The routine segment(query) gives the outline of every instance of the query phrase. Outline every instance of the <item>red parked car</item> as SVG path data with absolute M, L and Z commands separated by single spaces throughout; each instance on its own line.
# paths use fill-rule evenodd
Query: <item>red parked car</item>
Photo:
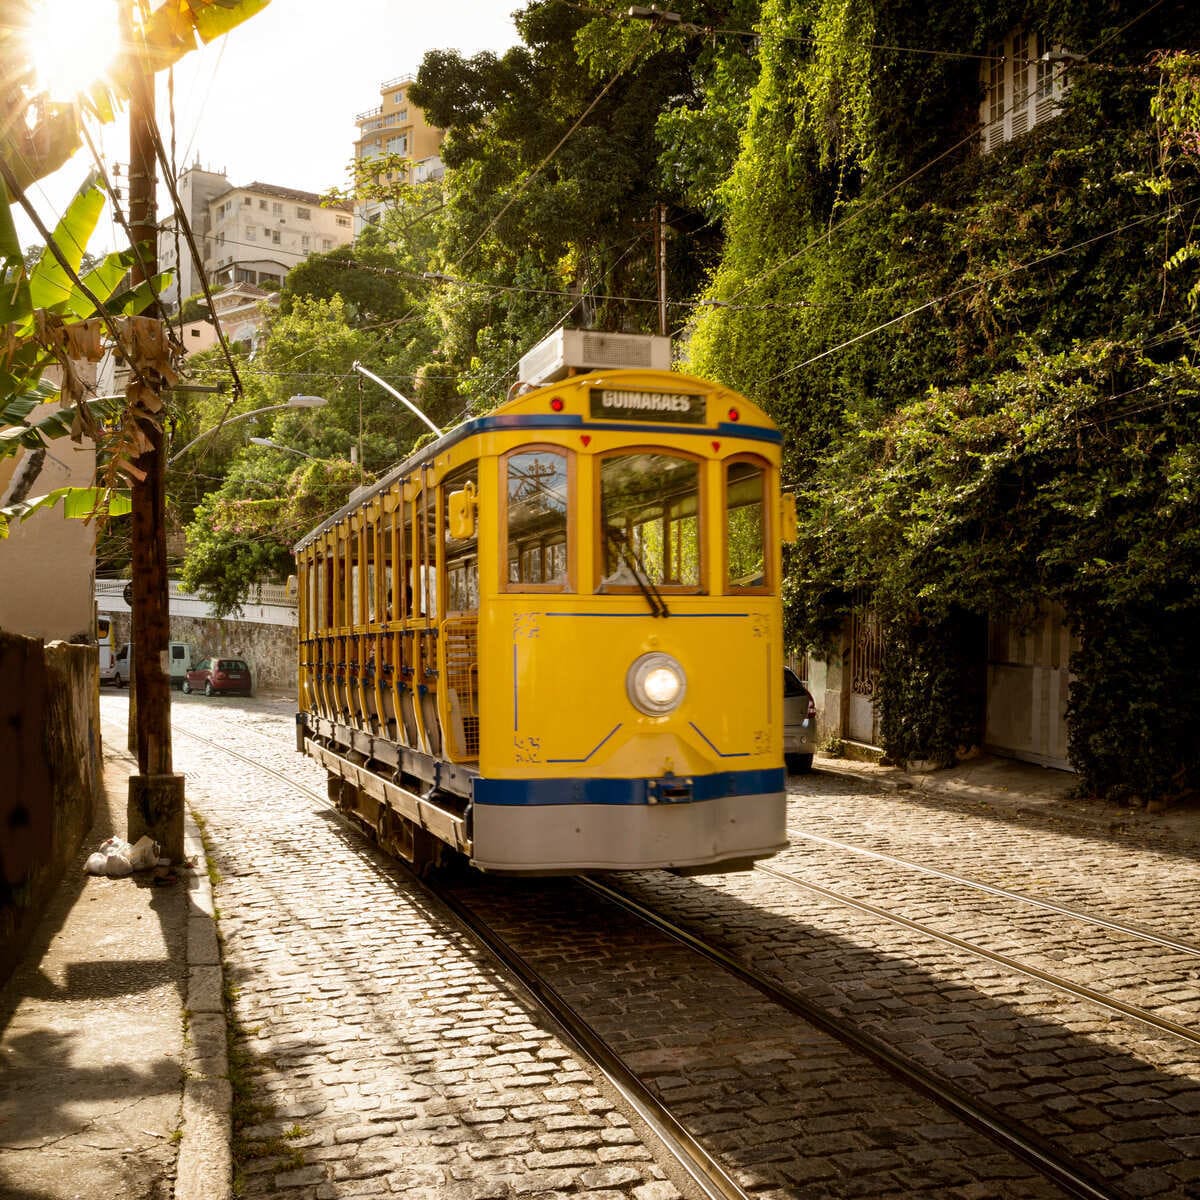
M 182 692 L 189 693 L 195 690 L 203 690 L 206 696 L 217 694 L 236 694 L 252 696 L 252 680 L 250 668 L 243 660 L 231 658 L 205 658 L 194 668 L 186 672 L 182 685 Z

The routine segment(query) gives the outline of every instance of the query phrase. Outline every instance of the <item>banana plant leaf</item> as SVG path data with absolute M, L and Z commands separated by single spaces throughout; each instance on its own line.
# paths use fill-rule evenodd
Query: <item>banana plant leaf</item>
M 128 514 L 132 508 L 130 494 L 123 490 L 108 489 L 100 487 L 63 487 L 41 496 L 0 509 L 0 538 L 8 537 L 10 523 L 17 520 L 24 521 L 39 510 L 52 508 L 61 502 L 65 518 L 85 520 L 105 511 L 110 517 Z
M 97 174 L 93 171 L 79 189 L 53 232 L 53 239 L 74 271 L 78 273 L 87 245 L 103 211 L 106 195 L 99 183 Z M 56 309 L 68 306 L 75 295 L 83 299 L 70 277 L 53 254 L 45 250 L 30 276 L 30 297 L 33 308 Z
M 23 449 L 35 449 L 43 447 L 50 440 L 67 435 L 71 432 L 76 412 L 72 405 L 57 410 L 37 422 L 17 424 L 0 428 L 0 458 L 7 457 Z M 115 418 L 120 414 L 125 403 L 125 396 L 119 395 L 92 398 L 83 402 L 98 423 Z

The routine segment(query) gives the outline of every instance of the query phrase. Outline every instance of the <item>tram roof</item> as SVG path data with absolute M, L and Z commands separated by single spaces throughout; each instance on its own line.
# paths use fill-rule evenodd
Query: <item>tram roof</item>
M 503 402 L 490 411 L 460 423 L 409 455 L 374 483 L 356 491 L 349 501 L 296 543 L 292 552 L 299 552 L 337 522 L 363 507 L 368 501 L 465 438 L 494 430 L 529 428 L 573 428 L 583 422 L 577 414 L 555 414 L 546 412 L 547 396 L 570 389 L 601 387 L 605 383 L 630 387 L 640 386 L 652 392 L 665 392 L 664 384 L 671 383 L 694 394 L 737 404 L 739 411 L 738 424 L 719 422 L 715 425 L 637 426 L 649 432 L 716 434 L 725 437 L 750 437 L 777 444 L 782 440 L 772 420 L 762 408 L 731 388 L 688 374 L 672 371 L 624 368 L 593 371 L 545 384 Z M 537 425 L 526 425 L 519 418 L 526 415 L 538 418 Z

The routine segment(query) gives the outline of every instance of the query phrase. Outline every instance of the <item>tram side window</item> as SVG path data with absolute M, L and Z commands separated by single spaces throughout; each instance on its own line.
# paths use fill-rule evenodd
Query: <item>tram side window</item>
M 364 544 L 366 563 L 365 581 L 366 587 L 366 620 L 372 624 L 376 618 L 376 602 L 378 586 L 376 565 L 377 517 L 369 516 L 366 522 Z
M 346 559 L 349 576 L 350 589 L 349 608 L 346 618 L 345 625 L 352 626 L 360 624 L 361 600 L 361 574 L 359 548 L 359 535 L 353 532 L 346 540 Z
M 635 453 L 610 456 L 602 460 L 600 472 L 600 513 L 604 560 L 600 590 L 638 586 L 639 573 L 659 587 L 697 588 L 700 583 L 700 469 L 698 461 L 665 454 Z
M 437 510 L 434 489 L 430 486 L 421 489 L 406 507 L 405 528 L 405 542 L 408 552 L 405 574 L 406 580 L 405 604 L 410 617 L 437 618 L 439 614 L 437 572 L 435 554 L 437 542 Z
M 726 467 L 726 535 L 727 557 L 726 589 L 730 591 L 757 590 L 766 586 L 766 534 L 764 517 L 765 473 L 759 465 L 745 461 L 734 461 Z
M 473 462 L 444 478 L 442 485 L 445 509 L 444 526 L 444 548 L 446 568 L 446 608 L 449 613 L 468 613 L 477 611 L 479 604 L 479 592 L 477 532 L 466 539 L 455 539 L 450 532 L 450 495 L 462 491 L 470 485 L 477 490 L 478 478 L 477 463 Z
M 563 450 L 544 449 L 516 451 L 507 458 L 505 475 L 506 497 L 506 545 L 507 585 L 510 590 L 533 588 L 569 589 L 568 552 L 568 456 Z

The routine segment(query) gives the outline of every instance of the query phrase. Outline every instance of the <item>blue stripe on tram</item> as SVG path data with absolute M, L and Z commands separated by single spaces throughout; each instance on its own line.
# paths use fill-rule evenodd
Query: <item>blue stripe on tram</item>
M 682 786 L 690 778 L 692 802 L 735 796 L 748 796 L 785 792 L 786 772 L 782 768 L 727 772 L 687 777 L 670 776 L 653 779 L 571 779 L 499 780 L 480 777 L 473 781 L 473 800 L 476 805 L 485 804 L 499 806 L 537 806 L 579 804 L 614 805 L 643 805 L 650 802 L 649 783 L 665 787 Z M 655 803 L 671 803 L 654 792 Z

